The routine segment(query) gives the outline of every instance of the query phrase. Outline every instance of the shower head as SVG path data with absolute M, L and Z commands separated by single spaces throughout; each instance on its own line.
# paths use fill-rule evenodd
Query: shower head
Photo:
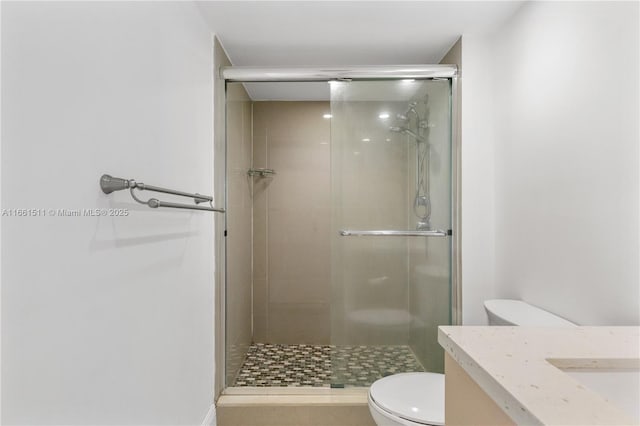
M 418 142 L 426 142 L 426 140 L 421 136 L 409 129 L 404 127 L 399 127 L 393 126 L 388 129 L 392 132 L 400 133 L 404 133 L 411 136 L 412 137 Z

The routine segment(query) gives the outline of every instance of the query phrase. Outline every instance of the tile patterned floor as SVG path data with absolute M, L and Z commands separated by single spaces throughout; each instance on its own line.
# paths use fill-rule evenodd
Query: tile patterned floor
M 236 378 L 234 386 L 256 386 L 260 387 L 299 386 L 311 387 L 348 386 L 368 386 L 376 380 L 387 375 L 402 372 L 424 371 L 408 346 L 350 346 L 302 345 L 254 344 L 249 349 L 247 356 Z

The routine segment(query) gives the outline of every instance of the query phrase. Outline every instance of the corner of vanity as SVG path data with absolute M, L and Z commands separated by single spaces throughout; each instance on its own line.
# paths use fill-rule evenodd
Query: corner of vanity
M 640 424 L 640 400 L 637 396 L 640 391 L 640 327 L 572 327 L 468 326 L 440 326 L 437 340 L 445 351 L 445 421 L 447 425 L 598 425 L 629 425 Z

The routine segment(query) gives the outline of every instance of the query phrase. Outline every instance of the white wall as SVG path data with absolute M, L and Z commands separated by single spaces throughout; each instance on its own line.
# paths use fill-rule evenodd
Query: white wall
M 2 424 L 201 424 L 213 400 L 213 216 L 209 213 L 150 209 L 133 203 L 126 191 L 106 196 L 99 190 L 98 179 L 103 172 L 153 184 L 204 193 L 212 192 L 212 83 L 212 38 L 193 3 L 118 2 L 2 3 L 2 208 L 129 208 L 129 217 L 2 217 Z
M 465 305 L 481 290 L 490 296 L 520 298 L 584 325 L 624 325 L 640 323 L 639 245 L 639 78 L 638 2 L 532 2 L 524 5 L 507 24 L 491 37 L 463 37 L 463 234 L 463 239 L 475 239 L 463 247 L 463 266 L 490 260 L 494 249 L 494 286 L 474 287 L 469 283 L 478 276 L 463 275 Z M 476 161 L 487 154 L 476 142 L 475 133 L 487 136 L 486 150 L 495 152 L 483 169 Z M 495 243 L 472 234 L 475 226 L 494 226 Z M 495 197 L 495 223 L 485 214 L 492 209 L 483 201 Z M 483 98 L 490 87 L 494 100 Z M 487 179 L 493 172 L 495 176 L 493 187 Z M 473 157 L 473 167 L 464 161 Z M 476 322 L 472 315 L 465 322 Z M 476 88 L 480 95 L 469 92 Z
M 497 47 L 498 63 L 503 79 L 497 88 L 496 190 L 497 255 L 496 272 L 498 291 L 501 295 L 519 297 L 585 325 L 627 325 L 640 323 L 640 306 L 638 217 L 639 163 L 638 159 L 639 129 L 639 54 L 638 3 L 583 2 L 535 3 L 524 6 L 502 33 Z
M 495 199 L 494 150 L 495 140 L 493 124 L 493 89 L 489 83 L 493 72 L 491 65 L 491 37 L 477 34 L 465 34 L 462 39 L 461 90 L 462 95 L 461 108 L 461 207 L 462 241 L 461 245 L 462 257 L 462 309 L 463 325 L 486 325 L 486 316 L 483 305 L 484 300 L 493 298 L 495 293 Z

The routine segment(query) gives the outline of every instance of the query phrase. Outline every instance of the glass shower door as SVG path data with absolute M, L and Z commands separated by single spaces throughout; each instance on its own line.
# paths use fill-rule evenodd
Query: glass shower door
M 437 342 L 437 325 L 451 324 L 451 167 L 451 81 L 445 80 L 412 80 L 331 82 L 331 115 L 332 264 L 331 311 L 332 386 L 367 386 L 379 378 L 391 374 L 410 371 L 443 372 L 443 352 Z

